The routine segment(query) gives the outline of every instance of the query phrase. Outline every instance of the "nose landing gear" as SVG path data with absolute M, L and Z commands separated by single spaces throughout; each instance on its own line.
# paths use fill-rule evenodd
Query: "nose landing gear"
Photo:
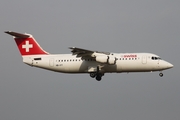
M 159 73 L 159 76 L 162 77 L 163 77 L 163 73 Z

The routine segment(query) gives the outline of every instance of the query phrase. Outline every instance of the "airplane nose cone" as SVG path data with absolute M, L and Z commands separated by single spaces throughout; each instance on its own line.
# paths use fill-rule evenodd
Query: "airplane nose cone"
M 168 69 L 173 68 L 173 65 L 170 63 L 168 63 L 167 67 Z

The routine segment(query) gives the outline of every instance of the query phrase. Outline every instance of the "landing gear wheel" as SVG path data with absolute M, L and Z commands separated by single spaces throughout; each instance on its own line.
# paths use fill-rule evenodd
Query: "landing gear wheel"
M 163 73 L 159 73 L 159 76 L 162 77 L 163 77 Z
M 96 73 L 90 73 L 90 77 L 95 78 L 96 77 Z
M 101 75 L 97 75 L 96 78 L 97 81 L 101 81 L 102 76 Z

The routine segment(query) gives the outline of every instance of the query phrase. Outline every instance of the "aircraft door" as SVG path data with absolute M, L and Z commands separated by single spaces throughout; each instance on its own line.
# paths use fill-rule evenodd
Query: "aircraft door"
M 146 64 L 147 62 L 147 57 L 146 56 L 142 56 L 142 64 Z
M 160 65 L 160 60 L 158 58 L 157 62 L 157 66 L 160 67 L 160 66 L 159 63 Z
M 54 66 L 54 59 L 52 58 L 50 58 L 49 62 L 49 66 L 52 67 Z

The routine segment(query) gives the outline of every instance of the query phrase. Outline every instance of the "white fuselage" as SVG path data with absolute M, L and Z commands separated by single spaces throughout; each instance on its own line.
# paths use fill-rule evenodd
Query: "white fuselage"
M 98 81 L 100 81 L 102 77 L 106 73 L 110 73 L 114 72 L 118 73 L 125 72 L 143 72 L 162 71 L 166 69 L 172 68 L 173 66 L 172 64 L 163 60 L 158 56 L 154 54 L 148 53 L 116 53 L 102 52 L 89 50 L 75 47 L 69 47 L 69 49 L 71 49 L 72 54 L 50 54 L 44 50 L 42 48 L 37 42 L 31 34 L 29 34 L 25 33 L 25 34 L 9 31 L 5 31 L 5 32 L 13 37 L 21 54 L 23 58 L 23 62 L 31 66 L 33 66 L 53 71 L 65 73 L 89 73 L 90 77 L 94 78 Z M 159 76 L 162 77 L 164 73 L 159 73 Z
M 41 68 L 58 72 L 69 73 L 87 73 L 96 72 L 97 68 L 98 65 L 100 67 L 99 72 L 104 73 L 118 72 L 116 73 L 125 72 L 143 72 L 160 71 L 174 67 L 173 66 L 173 65 L 161 59 L 156 55 L 149 53 L 114 53 L 110 55 L 111 58 L 111 56 L 116 58 L 115 64 L 106 64 L 98 62 L 94 59 L 90 58 L 91 59 L 81 59 L 81 57 L 76 57 L 76 55 L 69 54 L 39 55 L 31 55 L 23 56 L 23 62 L 29 65 Z

